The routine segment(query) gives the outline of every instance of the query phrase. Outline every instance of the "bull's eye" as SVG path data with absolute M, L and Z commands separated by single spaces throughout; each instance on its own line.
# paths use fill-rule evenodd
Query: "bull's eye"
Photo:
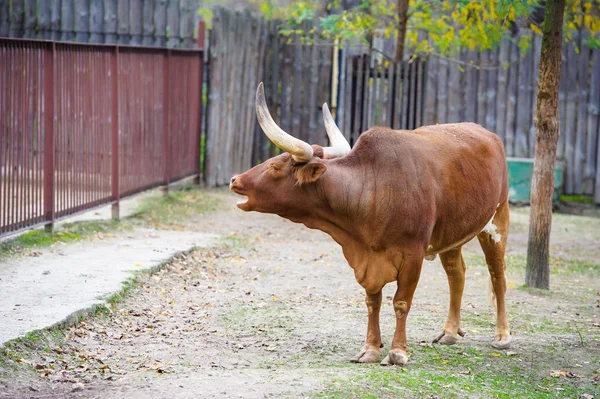
M 279 172 L 281 169 L 279 165 L 273 162 L 269 164 L 269 168 L 273 171 L 275 172 Z

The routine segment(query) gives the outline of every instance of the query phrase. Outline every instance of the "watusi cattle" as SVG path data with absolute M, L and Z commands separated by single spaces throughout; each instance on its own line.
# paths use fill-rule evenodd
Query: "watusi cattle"
M 293 137 L 281 129 L 272 119 L 266 104 L 261 82 L 256 92 L 256 110 L 259 124 L 271 141 L 286 152 L 274 157 L 231 179 L 230 190 L 247 198 L 236 204 L 241 210 L 270 213 L 327 233 L 340 245 L 358 283 L 365 289 L 368 323 L 365 345 L 351 361 L 362 363 L 378 362 L 383 348 L 380 331 L 379 316 L 382 299 L 382 289 L 387 283 L 396 282 L 397 288 L 393 301 L 396 319 L 396 327 L 390 350 L 381 365 L 403 365 L 407 363 L 406 322 L 424 259 L 433 259 L 438 254 L 448 278 L 450 294 L 449 310 L 446 323 L 433 342 L 450 345 L 457 342 L 458 335 L 463 335 L 460 324 L 460 309 L 465 279 L 465 264 L 461 251 L 462 246 L 475 237 L 479 240 L 489 269 L 497 314 L 497 325 L 492 344 L 495 348 L 504 349 L 510 347 L 511 337 L 505 303 L 506 281 L 504 256 L 509 226 L 508 182 L 506 159 L 502 142 L 496 135 L 474 123 L 443 124 L 423 127 L 410 131 L 373 127 L 362 134 L 352 149 L 334 122 L 325 103 L 323 109 L 326 130 L 331 142 L 331 148 L 311 145 Z

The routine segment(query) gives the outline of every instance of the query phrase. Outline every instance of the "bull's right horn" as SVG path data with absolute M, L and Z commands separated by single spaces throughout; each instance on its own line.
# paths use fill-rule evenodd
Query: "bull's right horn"
M 334 121 L 326 103 L 324 103 L 322 109 L 325 127 L 328 136 L 331 143 L 331 147 L 324 147 L 324 158 L 336 158 L 341 157 L 347 154 L 352 150 L 348 142 L 339 129 Z
M 290 135 L 280 128 L 273 120 L 268 109 L 265 99 L 263 84 L 262 82 L 258 85 L 255 102 L 257 117 L 259 123 L 263 131 L 273 143 L 283 150 L 289 152 L 295 161 L 300 162 L 306 162 L 312 158 L 313 154 L 313 149 L 309 144 Z

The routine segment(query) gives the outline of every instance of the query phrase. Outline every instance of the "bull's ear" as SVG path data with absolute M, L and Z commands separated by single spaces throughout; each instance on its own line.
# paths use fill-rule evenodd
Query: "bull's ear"
M 297 170 L 296 174 L 297 184 L 300 185 L 313 183 L 319 179 L 327 169 L 325 165 L 319 162 L 314 161 L 308 163 Z

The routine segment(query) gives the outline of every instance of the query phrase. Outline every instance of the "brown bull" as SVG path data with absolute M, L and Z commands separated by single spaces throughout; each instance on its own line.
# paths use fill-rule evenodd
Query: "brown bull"
M 505 305 L 506 284 L 504 254 L 509 226 L 507 168 L 503 145 L 496 135 L 473 123 L 448 124 L 422 127 L 413 131 L 397 131 L 377 126 L 362 134 L 352 150 L 332 119 L 325 103 L 323 110 L 326 128 L 332 147 L 312 146 L 287 134 L 274 123 L 267 108 L 261 82 L 255 95 L 258 120 L 264 132 L 274 143 L 287 152 L 270 159 L 242 174 L 232 177 L 230 187 L 235 192 L 248 198 L 237 205 L 241 210 L 271 213 L 329 234 L 342 247 L 345 258 L 353 269 L 358 283 L 365 289 L 368 312 L 368 325 L 365 346 L 352 360 L 361 363 L 377 362 L 380 358 L 381 338 L 379 320 L 383 286 L 394 281 L 398 284 L 393 301 L 396 318 L 396 327 L 391 349 L 382 364 L 404 365 L 407 361 L 406 320 L 420 275 L 424 258 L 433 259 L 438 253 L 448 277 L 450 293 L 449 313 L 444 328 L 434 342 L 454 344 L 462 333 L 460 326 L 460 309 L 465 279 L 465 265 L 461 252 L 462 246 L 474 237 L 478 238 L 486 258 L 496 302 L 497 316 L 497 330 L 492 345 L 497 348 L 508 348 L 511 340 Z

